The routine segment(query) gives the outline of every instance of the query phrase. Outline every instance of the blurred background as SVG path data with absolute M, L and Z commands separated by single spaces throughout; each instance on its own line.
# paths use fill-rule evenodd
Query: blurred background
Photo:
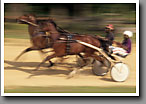
M 135 33 L 132 39 L 134 43 L 136 40 L 136 32 L 136 3 L 92 3 L 88 4 L 88 3 L 81 4 L 75 3 L 76 4 L 70 3 L 55 3 L 57 4 L 49 3 L 5 3 L 4 7 L 5 29 L 5 38 L 22 38 L 29 39 L 28 30 L 28 29 L 27 25 L 17 23 L 16 20 L 19 16 L 26 14 L 34 14 L 38 17 L 41 17 L 46 18 L 50 17 L 54 18 L 56 23 L 61 27 L 64 29 L 74 33 L 86 34 L 95 35 L 105 36 L 104 27 L 108 24 L 113 24 L 115 28 L 115 29 L 114 33 L 117 41 L 121 41 L 123 37 L 122 34 L 124 30 L 129 30 Z

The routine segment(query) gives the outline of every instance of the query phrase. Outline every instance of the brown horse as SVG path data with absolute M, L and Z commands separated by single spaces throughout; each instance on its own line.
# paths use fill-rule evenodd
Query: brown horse
M 49 46 L 51 45 L 47 42 L 49 41 L 47 37 L 45 32 L 41 30 L 41 21 L 40 23 L 38 19 L 37 21 L 37 18 L 33 15 L 22 15 L 24 16 L 19 16 L 21 17 L 17 18 L 17 21 L 21 24 L 27 24 L 28 26 L 28 31 L 30 36 L 30 40 L 32 44 L 32 46 L 28 48 L 27 48 L 22 52 L 21 53 L 21 54 L 17 56 L 15 60 L 19 60 L 17 59 L 20 58 L 24 53 L 35 50 L 39 50 L 41 53 L 45 53 L 41 50 L 44 49 L 51 47 Z
M 56 23 L 52 20 L 48 20 L 48 22 L 44 22 L 43 27 L 44 25 L 43 30 L 49 32 L 50 34 L 50 38 L 53 42 L 52 47 L 54 51 L 54 54 L 51 55 L 46 57 L 37 67 L 35 70 L 38 70 L 40 66 L 46 62 L 47 61 L 53 58 L 58 57 L 62 57 L 68 55 L 77 55 L 82 52 L 85 53 L 84 57 L 93 57 L 94 59 L 102 61 L 102 58 L 98 56 L 95 54 L 95 50 L 91 48 L 85 46 L 81 44 L 76 42 L 75 40 L 78 40 L 88 43 L 97 47 L 101 47 L 101 45 L 100 41 L 96 38 L 92 36 L 86 35 L 73 35 L 71 39 L 72 40 L 67 40 L 66 35 L 63 34 L 65 33 L 60 33 L 56 27 L 57 27 Z M 78 69 L 75 70 L 69 74 L 69 77 L 71 77 L 80 70 Z M 69 44 L 69 51 L 67 52 L 68 45 L 66 44 Z M 65 39 L 68 41 L 60 40 L 58 39 Z M 69 41 L 71 42 L 68 42 Z

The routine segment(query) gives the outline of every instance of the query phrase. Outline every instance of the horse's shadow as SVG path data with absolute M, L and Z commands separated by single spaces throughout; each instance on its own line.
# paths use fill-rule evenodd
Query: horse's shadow
M 33 76 L 46 75 L 54 75 L 61 74 L 68 75 L 73 69 L 71 68 L 75 66 L 75 64 L 72 64 L 68 63 L 70 64 L 64 63 L 60 63 L 62 64 L 57 63 L 57 69 L 56 69 L 53 67 L 47 67 L 45 66 L 50 65 L 46 63 L 41 67 L 45 67 L 43 69 L 44 70 L 40 69 L 36 71 L 34 71 L 34 70 L 39 63 L 40 62 L 17 62 L 5 60 L 4 63 L 9 64 L 7 65 L 11 65 L 3 68 L 6 70 L 15 70 L 22 71 L 26 73 L 27 73 L 31 74 L 27 77 L 30 78 Z M 70 69 L 68 70 L 62 70 L 64 66 L 65 69 L 66 68 Z M 59 65 L 59 69 L 58 67 Z M 28 68 L 25 68 L 26 67 Z
M 111 82 L 115 82 L 110 78 L 106 78 L 102 77 L 104 78 L 100 78 L 101 80 Z
M 69 74 L 73 69 L 73 67 L 76 67 L 76 64 L 72 63 L 57 63 L 54 65 L 58 67 L 57 68 L 56 70 L 55 67 L 45 67 L 49 65 L 48 63 L 43 64 L 43 69 L 38 69 L 40 70 L 34 71 L 34 70 L 39 63 L 40 62 L 18 62 L 5 60 L 4 63 L 10 65 L 6 67 L 3 68 L 6 70 L 16 70 L 24 72 L 30 74 L 27 78 L 30 78 L 34 76 L 47 75 L 56 75 L 60 74 L 69 75 Z M 91 69 L 86 70 L 82 71 L 82 75 L 83 74 L 87 76 L 92 74 Z M 114 82 L 111 79 L 107 78 L 99 78 L 102 80 L 110 82 Z M 65 68 L 68 70 L 63 70 L 63 68 Z M 26 67 L 28 68 L 25 68 Z

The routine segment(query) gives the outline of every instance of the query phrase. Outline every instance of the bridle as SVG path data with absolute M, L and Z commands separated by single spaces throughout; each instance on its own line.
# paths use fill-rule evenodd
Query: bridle
M 20 19 L 20 20 L 32 25 L 36 27 L 38 27 L 40 26 L 36 24 L 23 19 Z

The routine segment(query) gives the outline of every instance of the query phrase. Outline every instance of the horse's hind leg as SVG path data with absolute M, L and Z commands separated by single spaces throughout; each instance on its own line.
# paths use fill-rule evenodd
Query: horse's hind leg
M 85 58 L 82 54 L 78 53 L 80 54 L 76 54 L 81 58 L 77 60 L 79 61 L 80 64 L 78 65 L 81 67 L 85 66 L 87 61 L 86 60 Z M 80 60 L 81 59 L 83 60 Z
M 49 60 L 50 63 L 50 66 L 53 66 L 53 64 L 50 60 L 51 59 L 57 56 L 55 55 L 57 54 L 52 54 L 54 55 L 48 56 L 38 65 L 34 71 L 37 71 L 40 67 L 42 65 L 47 61 Z
M 77 68 L 75 68 L 72 72 L 71 71 L 67 77 L 68 79 L 73 77 L 82 70 L 82 69 L 86 64 L 82 65 L 81 65 Z M 86 62 L 85 58 L 84 60 L 84 55 L 83 57 L 80 53 L 78 54 L 77 54 L 84 62 L 85 64 Z
M 40 56 L 43 60 L 45 56 L 46 58 L 47 56 L 47 54 L 45 53 L 48 53 L 42 50 L 39 50 Z
M 80 67 L 75 69 L 71 72 L 70 73 L 67 78 L 71 78 L 76 74 L 80 72 L 82 69 L 83 71 L 83 67 L 87 65 L 86 64 L 81 66 Z M 94 57 L 94 54 L 92 53 L 87 53 L 83 56 L 85 57 L 81 56 L 81 59 L 82 57 L 85 61 L 85 62 L 87 61 L 83 58 L 91 57 Z M 98 56 L 97 58 L 99 58 Z M 79 54 L 78 53 L 78 55 L 79 55 Z
M 84 58 L 79 52 L 78 56 L 83 59 Z
M 84 66 L 83 66 L 79 68 L 75 68 L 72 72 L 71 71 L 67 77 L 68 79 L 73 77 L 78 73 L 81 71 Z
M 34 50 L 36 49 L 34 49 L 30 47 L 26 49 L 19 54 L 15 59 L 16 62 L 24 53 Z

